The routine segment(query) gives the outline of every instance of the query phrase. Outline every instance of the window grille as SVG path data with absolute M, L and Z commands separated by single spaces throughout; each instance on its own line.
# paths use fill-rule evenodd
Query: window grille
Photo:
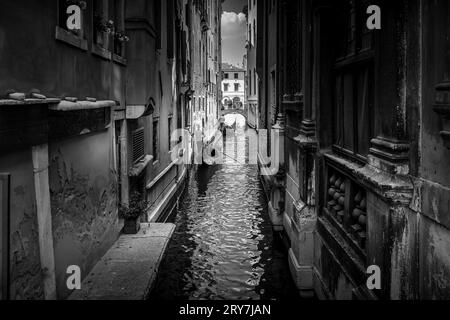
M 136 162 L 142 159 L 145 155 L 145 139 L 144 128 L 141 128 L 133 132 L 132 137 L 132 150 L 133 162 Z

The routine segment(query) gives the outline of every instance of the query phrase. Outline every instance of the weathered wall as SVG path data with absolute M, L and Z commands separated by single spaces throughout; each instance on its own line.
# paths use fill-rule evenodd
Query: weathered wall
M 450 167 L 449 163 L 450 155 L 450 150 L 445 147 L 440 132 L 442 128 L 442 116 L 432 111 L 437 99 L 436 85 L 449 79 L 449 64 L 448 49 L 450 45 L 449 41 L 448 16 L 450 4 L 444 0 L 436 1 L 422 1 L 423 45 L 422 68 L 424 72 L 422 82 L 422 99 L 420 129 L 419 153 L 420 163 L 418 180 L 416 180 L 417 198 L 413 208 L 421 213 L 418 224 L 419 236 L 420 296 L 423 299 L 450 299 L 450 294 L 450 232 Z
M 0 94 L 4 94 L 8 89 L 14 89 L 20 92 L 28 92 L 33 89 L 39 89 L 43 94 L 57 96 L 93 97 L 104 99 L 114 95 L 117 100 L 121 100 L 124 80 L 122 77 L 123 67 L 116 65 L 117 69 L 113 74 L 111 68 L 111 62 L 93 54 L 89 50 L 85 51 L 55 39 L 55 28 L 57 24 L 57 1 L 51 0 L 37 1 L 25 0 L 17 1 L 3 1 L 0 6 L 0 65 L 0 73 L 9 75 L 0 79 Z M 92 11 L 91 1 L 87 1 L 86 37 L 88 42 L 88 48 L 92 47 L 92 21 L 89 17 Z M 111 77 L 113 77 L 115 86 L 111 87 Z M 21 62 L 17 63 L 17 57 L 21 57 Z
M 59 142 L 51 143 L 50 148 L 50 189 L 51 193 L 53 230 L 58 298 L 66 298 L 70 292 L 66 289 L 66 271 L 68 266 L 75 265 L 81 267 L 83 277 L 87 275 L 94 265 L 106 252 L 117 238 L 119 233 L 118 227 L 117 196 L 117 182 L 111 167 L 111 135 L 110 130 Z
M 6 172 L 11 174 L 11 222 L 10 273 L 10 293 L 11 299 L 43 299 L 44 297 L 42 282 L 42 273 L 40 265 L 40 261 L 37 218 L 31 149 L 26 148 L 7 155 L 0 155 L 0 172 Z

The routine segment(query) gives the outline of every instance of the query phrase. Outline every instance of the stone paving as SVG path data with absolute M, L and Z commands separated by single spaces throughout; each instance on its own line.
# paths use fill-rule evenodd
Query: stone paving
M 140 232 L 135 235 L 122 235 L 115 244 L 97 264 L 88 276 L 83 281 L 81 290 L 75 291 L 69 298 L 69 300 L 142 300 L 146 299 L 156 279 L 157 273 L 166 248 L 175 228 L 175 224 L 142 224 Z

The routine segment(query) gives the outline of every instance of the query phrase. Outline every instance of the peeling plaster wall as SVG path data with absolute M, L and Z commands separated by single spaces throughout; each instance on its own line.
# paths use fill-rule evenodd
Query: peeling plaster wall
M 420 219 L 419 225 L 420 235 L 420 246 L 419 250 L 420 258 L 419 262 L 420 268 L 420 291 L 421 299 L 450 299 L 450 232 L 445 228 L 424 217 Z
M 0 172 L 7 172 L 11 174 L 11 248 L 10 265 L 11 269 L 10 280 L 11 285 L 10 290 L 11 299 L 17 300 L 42 299 L 44 298 L 42 283 L 42 274 L 40 264 L 40 260 L 36 206 L 35 201 L 35 195 L 31 149 L 28 149 L 15 152 L 6 156 L 0 156 Z
M 52 217 L 58 298 L 66 298 L 70 292 L 66 289 L 66 270 L 71 264 L 81 267 L 82 277 L 87 275 L 96 263 L 106 252 L 118 237 L 119 233 L 117 205 L 116 201 L 117 183 L 111 170 L 111 137 L 110 132 L 106 131 L 51 144 L 50 149 L 50 186 L 52 206 Z

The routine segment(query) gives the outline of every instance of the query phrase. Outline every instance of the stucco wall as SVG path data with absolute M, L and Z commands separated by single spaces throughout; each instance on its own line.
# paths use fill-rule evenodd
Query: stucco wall
M 69 293 L 66 287 L 66 271 L 68 266 L 77 265 L 81 268 L 83 277 L 88 273 L 117 238 L 119 233 L 116 197 L 117 193 L 117 183 L 114 177 L 114 173 L 111 169 L 111 138 L 109 130 L 98 133 L 82 136 L 56 143 L 50 144 L 50 189 L 51 193 L 53 230 L 58 298 L 65 298 Z
M 19 300 L 26 299 L 43 299 L 42 274 L 40 264 L 37 218 L 33 174 L 33 167 L 31 153 L 31 149 L 25 149 L 6 155 L 0 155 L 0 172 L 6 172 L 11 174 L 11 232 L 10 239 L 11 243 L 10 252 L 10 278 L 10 293 L 11 299 Z
M 34 1 L 30 0 L 19 0 L 17 1 L 3 1 L 1 5 L 0 18 L 0 74 L 9 75 L 0 79 L 0 93 L 4 94 L 7 90 L 12 89 L 26 93 L 33 89 L 38 89 L 44 94 L 51 96 L 95 97 L 101 99 L 105 99 L 114 95 L 115 99 L 122 100 L 123 85 L 124 81 L 123 75 L 124 67 L 116 64 L 114 73 L 111 68 L 111 62 L 93 54 L 90 50 L 92 43 L 92 24 L 90 16 L 87 17 L 85 32 L 89 50 L 85 51 L 55 39 L 55 28 L 57 24 L 57 0 Z M 91 1 L 88 1 L 87 16 L 92 12 Z M 115 80 L 111 87 L 111 76 Z M 21 63 L 16 63 L 19 56 Z

